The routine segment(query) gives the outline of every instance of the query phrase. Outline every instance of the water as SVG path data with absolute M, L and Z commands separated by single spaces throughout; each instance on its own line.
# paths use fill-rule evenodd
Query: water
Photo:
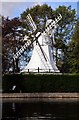
M 58 101 L 54 100 L 53 102 L 53 100 L 51 101 L 33 100 L 29 100 L 25 99 L 23 100 L 19 99 L 21 100 L 3 100 L 2 107 L 3 107 L 2 110 L 2 120 L 79 120 L 79 102 L 75 101 L 70 102 L 66 101 Z
M 2 116 L 2 99 L 0 97 L 0 120 L 1 120 Z

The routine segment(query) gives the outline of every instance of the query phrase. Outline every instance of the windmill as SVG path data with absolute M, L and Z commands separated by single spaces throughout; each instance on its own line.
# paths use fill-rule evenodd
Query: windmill
M 25 36 L 26 43 L 22 46 L 20 50 L 13 56 L 14 61 L 30 46 L 33 44 L 34 48 L 33 51 L 32 56 L 29 62 L 21 72 L 60 72 L 57 67 L 53 59 L 52 52 L 52 47 L 51 38 L 53 35 L 53 42 L 55 42 L 54 39 L 54 31 L 56 27 L 58 22 L 60 21 L 62 17 L 60 13 L 58 16 L 54 19 L 56 20 L 49 19 L 47 20 L 45 29 L 40 32 L 35 32 L 37 31 L 37 27 L 34 22 L 30 14 L 28 14 L 26 18 L 26 20 L 28 24 L 32 29 L 33 33 L 32 31 L 31 39 L 32 38 L 31 40 L 28 36 Z

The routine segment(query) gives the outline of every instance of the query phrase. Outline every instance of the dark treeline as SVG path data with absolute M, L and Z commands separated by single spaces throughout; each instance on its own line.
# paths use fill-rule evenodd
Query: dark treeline
M 77 21 L 76 16 L 76 11 L 69 6 L 69 7 L 64 6 L 60 6 L 54 10 L 49 6 L 46 4 L 45 4 L 41 6 L 39 5 L 35 6 L 29 9 L 29 8 L 20 15 L 20 17 L 11 19 L 3 17 L 2 18 L 2 63 L 3 61 L 2 68 L 2 72 L 5 73 L 14 72 L 15 68 L 16 68 L 16 72 L 19 72 L 21 69 L 21 64 L 25 62 L 27 64 L 30 59 L 30 55 L 29 53 L 32 49 L 33 46 L 31 44 L 30 48 L 26 48 L 28 49 L 17 59 L 16 60 L 16 67 L 15 65 L 13 60 L 13 56 L 21 47 L 27 41 L 24 41 L 24 36 L 27 35 L 31 36 L 30 35 L 29 31 L 32 32 L 29 28 L 27 24 L 26 17 L 28 13 L 30 13 L 34 21 L 37 26 L 37 31 L 41 31 L 45 26 L 46 20 L 51 18 L 53 19 L 60 13 L 62 16 L 62 20 L 57 24 L 59 25 L 56 30 L 55 33 L 55 44 L 52 45 L 56 48 L 56 63 L 60 71 L 64 73 L 78 73 L 79 71 L 79 21 Z M 58 50 L 60 49 L 61 51 L 61 55 L 59 58 L 58 54 Z

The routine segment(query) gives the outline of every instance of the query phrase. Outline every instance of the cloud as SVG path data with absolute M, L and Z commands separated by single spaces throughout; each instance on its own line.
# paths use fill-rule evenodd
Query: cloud
M 19 17 L 21 13 L 27 9 L 28 8 L 30 8 L 38 4 L 41 5 L 44 3 L 39 1 L 37 2 L 38 1 L 34 2 L 2 2 L 2 15 L 6 17 L 7 17 L 7 16 L 11 18 L 15 17 Z
M 9 16 L 13 15 L 12 14 L 12 12 L 15 6 L 13 5 L 15 4 L 5 2 L 3 3 L 2 4 L 2 15 L 6 17 Z
M 51 1 L 53 2 L 46 2 L 48 1 L 44 2 L 45 0 L 40 1 L 42 0 L 32 0 L 35 2 L 22 2 L 23 1 L 21 0 L 21 2 L 6 2 L 2 2 L 2 14 L 1 15 L 5 16 L 5 17 L 9 16 L 9 18 L 20 17 L 20 14 L 28 8 L 30 8 L 34 6 L 39 4 L 40 5 L 44 4 L 45 3 L 46 3 L 52 7 L 53 9 L 59 6 L 59 3 L 61 4 L 61 2 L 57 2 L 58 3 L 54 2 L 53 1 L 53 0 Z M 72 7 L 74 8 L 75 5 L 72 1 Z M 1 5 L 0 7 L 0 12 L 1 14 Z M 69 5 L 68 1 L 67 4 Z M 65 4 L 66 6 L 66 1 Z M 25 0 L 27 1 L 29 0 Z
M 43 2 L 43 0 L 6 0 L 1 0 L 1 2 L 39 2 L 37 1 L 41 2 L 39 1 Z M 44 0 L 45 1 L 50 1 L 48 0 Z M 53 0 L 49 0 L 51 1 Z
M 42 5 L 43 3 L 44 2 L 36 1 L 38 2 L 34 2 L 34 5 Z
M 29 7 L 29 8 L 33 6 L 35 3 L 33 2 L 3 2 L 2 5 L 2 15 L 6 17 L 9 16 L 11 18 L 20 16 L 20 14 L 24 11 Z

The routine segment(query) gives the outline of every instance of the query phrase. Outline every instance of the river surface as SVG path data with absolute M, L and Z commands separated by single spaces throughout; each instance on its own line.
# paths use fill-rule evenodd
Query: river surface
M 72 101 L 55 100 L 49 101 L 48 99 L 47 101 L 43 100 L 39 99 L 41 100 L 31 100 L 23 99 L 25 100 L 18 99 L 20 100 L 13 100 L 9 99 L 11 100 L 3 100 L 2 105 L 2 120 L 79 120 L 79 101 L 74 101 L 70 102 Z

